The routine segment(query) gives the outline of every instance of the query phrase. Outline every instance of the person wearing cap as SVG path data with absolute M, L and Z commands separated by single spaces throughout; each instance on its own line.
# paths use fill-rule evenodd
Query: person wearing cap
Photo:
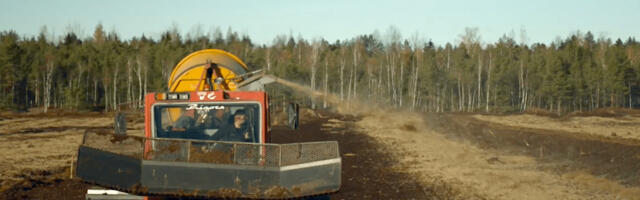
M 238 110 L 233 114 L 233 122 L 224 127 L 210 138 L 212 140 L 226 141 L 245 142 L 251 142 L 251 136 L 247 124 L 247 118 L 246 114 L 244 110 Z
M 209 111 L 209 112 L 203 123 L 206 130 L 207 129 L 219 129 L 225 126 L 226 126 L 228 120 L 226 119 L 229 119 L 228 112 L 227 112 L 223 109 L 215 109 L 217 110 Z

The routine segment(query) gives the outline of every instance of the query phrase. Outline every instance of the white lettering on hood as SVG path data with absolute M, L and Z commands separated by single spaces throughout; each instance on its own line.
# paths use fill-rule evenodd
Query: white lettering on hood
M 225 109 L 225 107 L 221 105 L 213 105 L 209 106 L 194 104 L 189 104 L 186 110 L 196 110 L 199 112 L 207 112 L 211 110 L 216 110 Z

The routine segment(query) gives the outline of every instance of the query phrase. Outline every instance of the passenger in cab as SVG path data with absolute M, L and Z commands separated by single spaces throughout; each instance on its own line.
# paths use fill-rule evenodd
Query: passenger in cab
M 205 129 L 219 129 L 225 127 L 227 124 L 228 114 L 227 110 L 221 109 L 215 109 L 217 110 L 208 111 L 210 112 L 204 122 Z
M 175 122 L 173 128 L 172 126 L 172 131 L 175 131 L 184 132 L 195 127 L 195 110 L 185 110 L 181 116 Z
M 189 109 L 184 111 L 181 117 L 176 120 L 173 127 L 170 130 L 177 133 L 167 136 L 172 138 L 195 139 L 206 139 L 208 136 L 204 134 L 199 124 L 197 125 L 195 117 L 197 111 L 193 109 Z

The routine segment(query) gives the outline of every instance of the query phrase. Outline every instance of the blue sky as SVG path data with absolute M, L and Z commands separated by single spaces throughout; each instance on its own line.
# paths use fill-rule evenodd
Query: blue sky
M 0 0 L 0 31 L 13 30 L 24 36 L 32 36 L 38 33 L 41 26 L 46 25 L 49 31 L 59 36 L 67 32 L 67 27 L 73 27 L 82 36 L 89 37 L 98 23 L 102 23 L 107 31 L 115 30 L 122 38 L 127 39 L 144 34 L 156 38 L 164 31 L 176 25 L 183 35 L 200 25 L 205 34 L 217 26 L 225 33 L 229 27 L 242 34 L 247 34 L 257 43 L 270 44 L 277 35 L 290 34 L 310 39 L 322 37 L 329 41 L 350 39 L 358 35 L 372 33 L 377 29 L 383 36 L 390 26 L 396 26 L 404 39 L 417 35 L 421 38 L 434 41 L 438 46 L 450 42 L 458 42 L 458 36 L 464 32 L 465 27 L 477 27 L 483 43 L 494 43 L 500 36 L 513 32 L 518 40 L 521 28 L 527 31 L 528 43 L 537 42 L 549 43 L 559 37 L 564 38 L 578 30 L 583 32 L 590 31 L 597 37 L 601 35 L 615 39 L 633 37 L 640 39 L 640 0 L 533 0 L 437 1 L 409 1 L 395 0 L 389 1 L 359 0 L 349 1 L 327 0 L 317 1 L 269 0 L 183 1 L 111 0 L 107 1 L 87 0 Z

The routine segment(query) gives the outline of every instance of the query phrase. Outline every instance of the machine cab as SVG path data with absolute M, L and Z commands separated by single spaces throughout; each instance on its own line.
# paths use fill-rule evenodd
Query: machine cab
M 147 95 L 145 110 L 145 136 L 151 138 L 167 138 L 188 139 L 207 140 L 231 142 L 267 143 L 267 128 L 266 123 L 267 119 L 266 94 L 260 91 L 240 92 L 210 91 L 201 91 L 199 92 L 165 93 L 151 93 Z

